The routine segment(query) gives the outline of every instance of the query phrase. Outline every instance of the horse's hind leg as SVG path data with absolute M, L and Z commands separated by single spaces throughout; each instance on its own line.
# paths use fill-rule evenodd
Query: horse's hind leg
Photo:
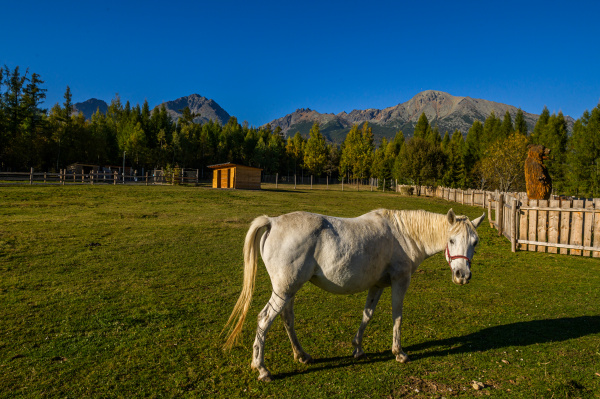
M 365 354 L 362 348 L 362 343 L 363 335 L 367 325 L 371 319 L 374 313 L 376 306 L 381 295 L 384 289 L 373 287 L 369 289 L 365 306 L 363 313 L 362 321 L 357 333 L 352 341 L 354 348 L 353 356 L 358 359 L 364 356 Z
M 292 347 L 294 354 L 294 359 L 300 362 L 305 364 L 312 363 L 312 357 L 305 352 L 301 346 L 297 338 L 294 328 L 294 312 L 293 308 L 294 302 L 294 296 L 287 302 L 282 312 L 282 316 L 285 328 L 287 332 L 292 345 Z
M 264 350 L 265 338 L 268 331 L 276 316 L 281 313 L 283 309 L 292 298 L 292 296 L 281 296 L 273 292 L 270 299 L 258 316 L 258 322 L 256 336 L 253 347 L 253 354 L 251 368 L 259 370 L 259 375 L 258 379 L 264 381 L 271 381 L 271 375 L 264 363 Z

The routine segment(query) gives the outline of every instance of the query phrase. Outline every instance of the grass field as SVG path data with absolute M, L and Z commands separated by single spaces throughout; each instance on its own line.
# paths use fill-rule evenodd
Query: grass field
M 444 213 L 450 208 L 472 218 L 481 215 L 481 209 L 429 198 L 403 197 L 390 193 L 312 190 L 225 191 L 196 187 L 49 186 L 0 187 L 0 397 L 212 397 L 341 398 L 451 397 L 600 398 L 600 259 L 522 252 L 510 253 L 510 245 L 485 223 L 479 229 L 481 242 L 473 263 L 472 283 L 462 287 L 452 283 L 449 269 L 441 253 L 427 260 L 413 277 L 404 305 L 403 348 L 412 360 L 407 364 L 397 364 L 391 352 L 392 331 L 390 291 L 385 291 L 363 341 L 367 359 L 353 360 L 351 340 L 359 325 L 366 295 L 334 296 L 308 284 L 296 295 L 296 331 L 304 349 L 316 359 L 312 366 L 294 362 L 289 341 L 279 318 L 267 336 L 265 361 L 276 380 L 262 384 L 249 366 L 257 314 L 269 298 L 271 288 L 264 268 L 259 267 L 255 297 L 244 331 L 244 345 L 223 353 L 219 335 L 240 292 L 242 277 L 242 245 L 250 220 L 261 214 L 275 215 L 301 210 L 351 218 L 376 208 L 421 209 Z M 482 390 L 472 389 L 473 380 L 486 384 Z

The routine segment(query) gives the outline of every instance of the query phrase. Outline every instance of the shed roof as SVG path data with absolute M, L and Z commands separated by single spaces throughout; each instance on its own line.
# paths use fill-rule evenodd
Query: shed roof
M 220 169 L 225 168 L 236 167 L 240 166 L 241 167 L 254 169 L 259 170 L 263 170 L 262 168 L 258 168 L 249 166 L 243 165 L 227 162 L 228 163 L 224 163 L 206 166 L 209 168 L 214 169 Z

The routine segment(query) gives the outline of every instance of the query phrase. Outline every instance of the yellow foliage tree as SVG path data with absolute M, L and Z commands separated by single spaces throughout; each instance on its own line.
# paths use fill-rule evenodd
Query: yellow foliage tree
M 481 179 L 487 183 L 492 188 L 496 188 L 503 192 L 523 190 L 525 178 L 524 173 L 524 164 L 527 157 L 527 138 L 522 134 L 516 132 L 504 139 L 497 140 L 488 147 L 481 162 L 480 167 Z

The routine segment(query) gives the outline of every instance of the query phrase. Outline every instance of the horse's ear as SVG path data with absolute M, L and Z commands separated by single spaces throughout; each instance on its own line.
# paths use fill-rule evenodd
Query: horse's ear
M 452 208 L 448 211 L 447 216 L 447 218 L 449 225 L 453 225 L 454 224 L 456 220 L 456 216 Z
M 484 219 L 485 217 L 485 211 L 480 217 L 471 221 L 471 222 L 475 228 L 479 228 L 478 227 Z

